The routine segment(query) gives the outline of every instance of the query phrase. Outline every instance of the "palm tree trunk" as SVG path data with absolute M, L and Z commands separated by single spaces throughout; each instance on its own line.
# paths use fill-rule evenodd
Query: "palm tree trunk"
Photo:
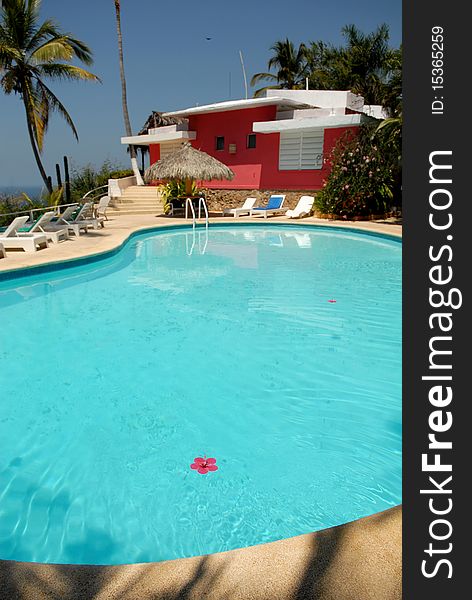
M 37 146 L 33 130 L 27 108 L 25 103 L 26 118 L 28 131 L 33 152 L 37 165 L 44 183 L 49 193 L 52 193 L 52 187 L 43 165 L 41 159 Z
M 132 132 L 129 115 L 127 101 L 127 96 L 126 81 L 124 69 L 123 50 L 121 26 L 121 11 L 120 0 L 114 0 L 116 17 L 118 42 L 119 58 L 120 71 L 122 94 L 122 106 L 126 135 L 131 138 Z M 132 168 L 137 180 L 138 185 L 144 185 L 137 163 L 135 146 L 130 145 L 129 149 L 130 153 Z

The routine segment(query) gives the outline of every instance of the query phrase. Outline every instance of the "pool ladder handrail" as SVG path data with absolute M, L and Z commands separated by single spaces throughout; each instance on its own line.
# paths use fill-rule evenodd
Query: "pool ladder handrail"
M 198 206 L 198 219 L 201 219 L 201 211 L 202 206 L 205 214 L 205 224 L 208 229 L 209 221 L 208 209 L 204 198 L 200 196 Z M 193 228 L 195 228 L 196 224 L 196 216 L 194 207 L 191 198 L 187 198 L 185 206 L 185 218 L 188 219 L 188 211 L 189 205 L 192 214 Z

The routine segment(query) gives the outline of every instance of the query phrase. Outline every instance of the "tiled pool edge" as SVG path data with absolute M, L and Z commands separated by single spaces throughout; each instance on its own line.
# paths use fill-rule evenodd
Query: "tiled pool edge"
M 107 249 L 73 258 L 52 260 L 36 265 L 16 267 L 0 270 L 0 282 L 12 280 L 27 276 L 51 272 L 56 272 L 70 267 L 96 263 L 112 257 L 120 252 L 133 238 L 155 232 L 170 232 L 176 230 L 192 230 L 192 224 L 171 223 L 163 224 L 142 225 L 130 230 L 126 236 L 112 248 Z M 339 232 L 344 231 L 386 239 L 402 243 L 402 234 L 381 232 L 371 227 L 364 227 L 353 224 L 340 224 L 304 222 L 278 221 L 254 220 L 250 221 L 240 220 L 236 222 L 228 220 L 224 221 L 211 221 L 210 225 L 216 228 L 233 227 L 248 227 L 275 226 L 281 228 L 321 228 Z M 199 224 L 198 228 L 203 227 Z

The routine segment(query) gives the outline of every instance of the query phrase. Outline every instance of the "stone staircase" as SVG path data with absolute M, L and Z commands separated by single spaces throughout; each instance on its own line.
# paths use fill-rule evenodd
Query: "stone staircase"
M 158 194 L 157 187 L 153 186 L 130 186 L 123 190 L 122 196 L 114 199 L 107 210 L 107 214 L 109 217 L 125 215 L 142 215 L 149 214 L 160 215 L 164 212 L 162 200 Z

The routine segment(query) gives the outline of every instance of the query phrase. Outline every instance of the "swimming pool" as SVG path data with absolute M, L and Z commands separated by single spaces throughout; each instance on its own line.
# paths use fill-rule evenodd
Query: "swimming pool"
M 103 564 L 155 561 L 227 550 L 275 540 L 335 525 L 388 508 L 401 502 L 401 242 L 350 231 L 298 226 L 238 225 L 191 231 L 153 232 L 133 237 L 120 252 L 102 261 L 0 282 L 0 391 L 0 558 L 44 562 Z M 202 475 L 189 468 L 195 456 L 215 456 L 219 470 Z

